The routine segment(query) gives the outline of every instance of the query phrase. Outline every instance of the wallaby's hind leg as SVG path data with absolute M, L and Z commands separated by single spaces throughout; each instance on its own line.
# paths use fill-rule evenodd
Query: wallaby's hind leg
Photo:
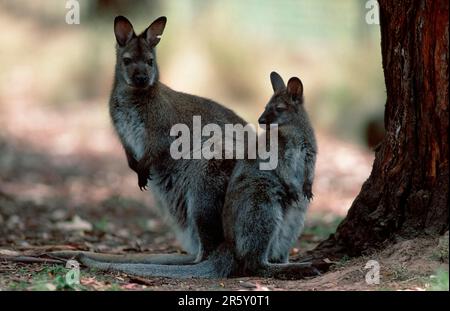
M 232 207 L 235 214 L 233 220 L 235 223 L 233 232 L 235 244 L 236 259 L 238 263 L 237 272 L 238 275 L 254 275 L 262 267 L 269 264 L 269 258 L 271 245 L 277 238 L 283 218 L 281 207 L 268 197 L 260 199 L 261 195 L 258 199 L 250 198 L 243 202 L 234 202 Z M 259 204 L 259 199 L 268 203 Z
M 196 191 L 191 191 L 191 204 L 190 208 L 192 212 L 193 219 L 200 243 L 200 252 L 197 261 L 201 261 L 204 260 L 222 244 L 224 239 L 222 221 L 222 208 L 224 203 L 222 194 L 224 186 L 221 185 L 217 188 L 218 180 L 205 180 L 200 182 L 196 186 Z M 214 178 L 218 179 L 219 177 Z
M 120 263 L 125 263 L 156 264 L 177 265 L 190 264 L 194 262 L 196 255 L 186 254 L 127 254 L 123 255 L 111 254 L 77 251 L 55 251 L 48 254 L 50 256 L 67 259 L 85 257 L 99 262 Z
M 290 249 L 294 246 L 300 235 L 303 230 L 304 224 L 304 220 L 306 212 L 306 204 L 304 208 L 292 208 L 285 212 L 284 218 L 277 235 L 277 238 L 273 240 L 270 246 L 269 261 L 271 263 L 288 263 Z
M 286 225 L 282 207 L 276 202 L 260 197 L 257 198 L 268 203 L 259 204 L 258 200 L 233 205 L 237 216 L 233 219 L 236 223 L 234 233 L 235 245 L 238 264 L 237 276 L 252 276 L 272 277 L 282 279 L 301 279 L 307 277 L 316 276 L 320 274 L 318 270 L 309 263 L 269 263 L 270 256 L 275 254 L 278 260 L 287 260 L 288 250 L 297 237 L 300 229 L 294 228 L 296 223 L 300 226 L 298 221 L 294 222 L 289 230 L 284 231 Z

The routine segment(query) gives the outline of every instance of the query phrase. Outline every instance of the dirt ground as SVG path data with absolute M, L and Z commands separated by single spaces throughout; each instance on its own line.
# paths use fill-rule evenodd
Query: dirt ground
M 106 106 L 90 103 L 60 110 L 35 108 L 24 100 L 11 107 L 0 105 L 0 122 L 3 128 L 0 137 L 0 259 L 0 290 L 261 290 L 407 290 L 448 289 L 448 234 L 440 240 L 423 237 L 410 241 L 400 241 L 380 252 L 354 259 L 344 258 L 334 264 L 329 272 L 316 278 L 298 281 L 284 281 L 271 279 L 249 278 L 218 280 L 176 280 L 160 278 L 143 279 L 131 277 L 118 273 L 106 273 L 81 268 L 81 285 L 68 284 L 64 276 L 69 270 L 57 264 L 12 262 L 4 258 L 14 255 L 37 255 L 52 250 L 83 250 L 114 253 L 147 252 L 179 252 L 180 248 L 170 231 L 156 213 L 150 192 L 139 192 L 136 175 L 128 169 L 124 155 L 108 121 Z M 332 233 L 346 212 L 370 170 L 373 158 L 372 153 L 322 133 L 318 133 L 319 153 L 314 191 L 315 198 L 310 208 L 305 231 L 292 252 L 293 261 Z M 365 266 L 369 260 L 377 260 L 380 268 L 380 285 L 366 285 L 365 276 L 368 271 Z

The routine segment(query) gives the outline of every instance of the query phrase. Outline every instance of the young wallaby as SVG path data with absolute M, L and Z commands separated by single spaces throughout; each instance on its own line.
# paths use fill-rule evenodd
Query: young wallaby
M 223 216 L 225 239 L 234 251 L 234 273 L 238 275 L 252 275 L 297 278 L 314 273 L 314 269 L 308 269 L 302 264 L 288 264 L 289 251 L 297 239 L 303 228 L 306 211 L 312 196 L 312 187 L 317 149 L 314 133 L 304 106 L 302 82 L 296 76 L 290 79 L 286 87 L 282 79 L 275 71 L 270 75 L 274 94 L 257 122 L 266 125 L 268 131 L 278 131 L 278 166 L 273 170 L 259 170 L 258 161 L 246 160 L 237 164 L 230 180 L 225 202 Z M 270 124 L 278 124 L 278 128 L 272 129 Z
M 263 124 L 278 124 L 278 128 L 274 129 L 269 128 L 268 131 L 278 131 L 278 164 L 274 170 L 260 170 L 260 158 L 240 160 L 235 166 L 228 185 L 222 215 L 222 222 L 224 233 L 224 241 L 205 260 L 195 264 L 183 265 L 129 264 L 105 263 L 81 256 L 80 260 L 88 266 L 106 270 L 115 270 L 142 276 L 189 277 L 205 277 L 258 276 L 296 279 L 319 274 L 317 270 L 309 263 L 288 263 L 289 250 L 297 239 L 303 227 L 305 214 L 312 195 L 312 187 L 317 149 L 313 130 L 303 104 L 303 86 L 299 78 L 294 77 L 290 79 L 286 87 L 280 76 L 272 71 L 271 78 L 274 93 L 258 121 Z
M 110 99 L 110 114 L 117 133 L 124 147 L 130 168 L 138 173 L 141 190 L 149 183 L 158 206 L 172 226 L 181 245 L 188 254 L 166 254 L 117 256 L 104 254 L 82 253 L 92 259 L 109 262 L 130 262 L 168 264 L 182 264 L 205 260 L 224 241 L 221 215 L 228 181 L 237 160 L 231 159 L 173 159 L 170 154 L 170 146 L 176 138 L 170 135 L 171 127 L 176 124 L 186 124 L 192 134 L 193 116 L 200 116 L 203 123 L 214 123 L 223 129 L 226 124 L 240 124 L 244 126 L 248 124 L 232 111 L 211 100 L 175 91 L 159 81 L 158 67 L 156 60 L 155 47 L 159 43 L 166 24 L 166 17 L 159 17 L 145 30 L 137 36 L 132 25 L 127 18 L 118 15 L 114 22 L 114 31 L 117 43 L 116 48 L 116 63 L 114 84 Z M 54 252 L 53 256 L 66 257 L 74 256 L 74 252 Z

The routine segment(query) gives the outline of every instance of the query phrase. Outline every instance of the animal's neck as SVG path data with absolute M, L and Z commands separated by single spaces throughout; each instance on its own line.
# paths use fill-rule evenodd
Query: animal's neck
M 165 146 L 162 139 L 155 133 L 169 133 L 171 119 L 171 103 L 165 100 L 165 96 L 161 90 L 162 87 L 158 81 L 146 89 L 138 89 L 130 87 L 117 76 L 111 100 L 111 115 L 116 129 L 124 145 L 131 150 L 136 159 L 140 159 L 144 154 L 144 150 L 148 150 L 150 145 L 153 149 Z
M 304 153 L 302 150 L 302 140 L 301 130 L 298 126 L 292 125 L 287 126 L 283 126 L 278 129 L 278 165 L 276 169 L 278 175 L 288 184 L 292 186 L 299 184 L 300 182 L 303 169 Z
M 287 150 L 282 150 L 285 149 L 296 149 L 296 150 L 301 148 L 303 135 L 302 134 L 302 130 L 298 123 L 297 122 L 279 127 L 278 132 L 281 149 L 280 151 L 284 153 Z

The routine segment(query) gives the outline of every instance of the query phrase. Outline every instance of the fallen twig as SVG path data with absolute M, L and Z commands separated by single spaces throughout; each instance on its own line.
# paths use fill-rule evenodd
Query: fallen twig
M 65 261 L 58 259 L 44 258 L 25 256 L 0 256 L 0 260 L 5 261 L 13 262 L 32 263 L 48 263 L 61 264 L 65 264 Z
M 24 251 L 29 250 L 36 250 L 49 251 L 68 250 L 77 250 L 78 248 L 77 246 L 61 244 L 59 245 L 39 245 L 35 246 L 35 245 L 22 246 L 18 246 L 17 249 L 20 250 Z
M 138 284 L 151 286 L 154 285 L 154 281 L 152 280 L 151 280 L 136 276 L 133 276 L 129 275 L 128 277 L 131 282 Z

